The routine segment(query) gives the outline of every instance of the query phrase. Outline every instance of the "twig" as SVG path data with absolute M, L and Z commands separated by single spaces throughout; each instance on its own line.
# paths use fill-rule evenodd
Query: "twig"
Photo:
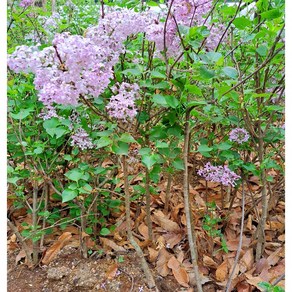
M 279 282 L 285 278 L 285 273 L 283 274 L 276 279 L 272 284 L 274 286 L 278 284 Z
M 236 11 L 234 15 L 230 21 L 229 22 L 225 30 L 221 36 L 220 40 L 219 41 L 215 50 L 215 52 L 217 52 L 219 48 L 221 43 L 222 43 L 223 39 L 225 36 L 228 30 L 232 23 L 235 19 L 240 9 L 240 8 L 242 1 L 243 0 L 240 0 Z
M 187 233 L 192 262 L 195 275 L 196 283 L 198 292 L 203 292 L 199 271 L 198 264 L 198 253 L 196 239 L 196 235 L 193 224 L 191 209 L 190 203 L 189 186 L 188 162 L 189 152 L 190 128 L 190 113 L 193 107 L 187 108 L 185 119 L 184 147 L 183 150 L 184 169 L 183 184 L 184 207 L 186 216 L 187 229 Z M 189 95 L 188 97 L 187 103 L 189 100 Z
M 240 234 L 239 243 L 236 254 L 232 271 L 230 274 L 226 287 L 226 292 L 229 292 L 233 276 L 239 259 L 240 253 L 242 247 L 243 235 L 244 222 L 245 206 L 245 201 L 244 184 L 244 180 L 242 183 L 242 210 L 241 221 Z
M 128 167 L 125 154 L 122 157 L 122 163 L 124 175 L 124 186 L 125 198 L 126 220 L 128 240 L 134 248 L 138 257 L 139 257 L 141 264 L 143 270 L 145 275 L 146 279 L 147 286 L 151 289 L 155 287 L 156 287 L 156 285 L 152 274 L 146 261 L 142 250 L 135 240 L 132 233 L 131 227 L 130 206 L 130 193 L 129 189 L 128 172 Z
M 222 96 L 223 96 L 230 92 L 241 85 L 248 80 L 254 75 L 257 73 L 269 63 L 280 51 L 284 49 L 285 45 L 283 45 L 277 50 L 276 51 L 273 55 L 268 58 L 253 72 L 246 77 L 240 82 L 235 85 L 231 88 L 222 94 Z
M 21 244 L 23 249 L 24 249 L 26 256 L 27 259 L 30 264 L 32 264 L 33 263 L 29 247 L 28 246 L 25 242 L 24 240 L 25 240 L 21 235 L 14 224 L 7 218 L 7 223 L 9 227 L 13 232 L 14 233 Z
M 124 269 L 119 268 L 120 271 L 124 273 L 129 277 L 131 278 L 131 287 L 129 291 L 130 292 L 132 292 L 134 287 L 134 277 L 130 274 L 123 270 Z

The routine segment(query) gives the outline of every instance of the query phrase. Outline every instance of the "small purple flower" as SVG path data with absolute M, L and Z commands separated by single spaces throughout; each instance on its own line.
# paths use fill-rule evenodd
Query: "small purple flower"
M 19 4 L 20 7 L 27 8 L 27 7 L 32 5 L 34 1 L 35 0 L 22 0 Z
M 71 146 L 77 146 L 82 150 L 86 149 L 90 149 L 93 148 L 93 144 L 91 139 L 88 134 L 84 129 L 80 128 L 75 132 L 75 134 L 71 136 L 72 139 Z
M 235 129 L 234 129 L 230 132 L 229 137 L 230 141 L 234 141 L 240 144 L 244 142 L 248 141 L 249 137 L 249 135 L 247 131 L 243 128 L 237 128 Z
M 228 168 L 227 166 L 213 166 L 209 161 L 206 165 L 205 163 L 204 169 L 198 170 L 198 174 L 202 176 L 208 181 L 216 182 L 221 183 L 225 186 L 226 186 L 230 185 L 234 187 L 236 185 L 235 181 L 241 178 L 239 176 Z

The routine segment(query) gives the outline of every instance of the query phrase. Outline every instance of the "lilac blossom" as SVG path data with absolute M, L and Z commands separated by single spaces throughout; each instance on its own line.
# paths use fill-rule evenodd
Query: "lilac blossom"
M 88 134 L 84 129 L 80 128 L 75 132 L 75 134 L 71 136 L 72 141 L 71 142 L 71 146 L 77 146 L 82 150 L 86 149 L 90 149 L 94 146 L 91 139 Z
M 34 1 L 35 0 L 22 0 L 19 4 L 20 7 L 26 8 L 32 5 Z
M 177 57 L 182 51 L 180 38 L 178 34 L 178 26 L 186 26 L 191 27 L 195 25 L 198 26 L 203 25 L 205 20 L 203 16 L 210 12 L 212 5 L 212 0 L 198 0 L 194 1 L 188 0 L 174 0 L 172 6 L 170 15 L 167 21 L 165 37 L 166 51 L 167 57 Z M 148 17 L 151 23 L 146 28 L 146 38 L 150 41 L 154 41 L 157 49 L 160 53 L 159 57 L 163 56 L 161 54 L 164 50 L 164 29 L 165 23 L 160 21 L 161 16 L 166 19 L 167 15 L 167 11 L 165 11 L 163 15 L 158 15 L 153 14 Z M 206 45 L 210 50 L 217 45 L 218 39 L 217 33 L 222 31 L 221 27 L 213 26 L 211 30 L 210 26 L 210 39 L 207 38 Z M 172 0 L 168 0 L 168 4 L 169 6 Z
M 236 128 L 232 130 L 229 135 L 229 139 L 230 141 L 234 141 L 240 144 L 242 144 L 244 142 L 248 141 L 249 137 L 249 135 L 247 131 L 243 128 Z
M 205 164 L 204 168 L 198 171 L 198 174 L 202 176 L 208 181 L 222 183 L 222 185 L 226 186 L 230 185 L 234 187 L 236 185 L 235 181 L 239 179 L 241 177 L 229 169 L 226 165 L 222 166 L 214 166 L 209 162 Z
M 139 96 L 139 86 L 136 84 L 131 84 L 123 82 L 123 83 L 115 85 L 116 86 L 112 87 L 112 91 L 117 94 L 111 97 L 110 101 L 106 107 L 110 116 L 115 118 L 117 119 L 121 119 L 125 120 L 128 118 L 132 119 L 136 116 L 137 112 L 137 107 L 136 109 L 135 101 Z

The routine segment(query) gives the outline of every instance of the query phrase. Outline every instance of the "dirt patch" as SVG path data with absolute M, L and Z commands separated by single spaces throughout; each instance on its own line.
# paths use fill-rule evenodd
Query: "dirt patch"
M 118 262 L 114 254 L 108 255 L 98 259 L 94 256 L 88 259 L 81 258 L 80 253 L 75 249 L 65 247 L 59 255 L 57 259 L 53 261 L 47 266 L 40 266 L 34 269 L 30 269 L 24 264 L 14 264 L 17 252 L 8 254 L 8 292 L 38 291 L 49 292 L 67 292 L 72 291 L 76 292 L 83 291 L 109 291 L 113 292 L 124 291 L 142 292 L 155 291 L 148 289 L 137 256 L 133 253 L 128 253 L 119 260 L 123 262 Z M 156 280 L 159 291 L 187 291 L 187 289 L 182 289 L 172 276 L 164 278 L 156 276 Z

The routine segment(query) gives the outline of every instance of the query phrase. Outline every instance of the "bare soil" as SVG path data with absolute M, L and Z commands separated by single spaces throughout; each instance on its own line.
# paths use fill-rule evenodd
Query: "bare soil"
M 110 270 L 116 265 L 117 261 L 114 254 L 105 256 L 101 258 L 92 257 L 88 259 L 83 259 L 77 249 L 69 247 L 65 247 L 56 259 L 47 266 L 39 266 L 34 269 L 30 269 L 24 264 L 16 264 L 15 262 L 17 251 L 8 255 L 8 292 L 21 292 L 32 291 L 36 292 L 40 291 L 47 292 L 67 292 L 72 291 L 76 292 L 83 291 L 124 291 L 143 292 L 154 291 L 147 288 L 141 268 L 138 260 L 134 253 L 130 253 L 123 256 L 123 262 L 118 263 L 118 268 L 114 276 L 109 275 Z M 187 291 L 187 289 L 182 289 L 171 275 L 165 278 L 156 275 L 156 280 L 159 291 Z

